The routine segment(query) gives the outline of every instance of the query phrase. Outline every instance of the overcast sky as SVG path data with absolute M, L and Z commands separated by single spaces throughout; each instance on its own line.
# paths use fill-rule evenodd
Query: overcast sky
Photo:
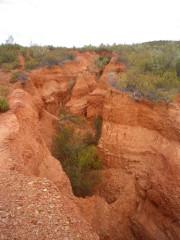
M 156 40 L 180 40 L 180 0 L 0 0 L 0 43 L 5 42 L 8 36 L 12 35 L 17 43 L 24 45 L 29 45 L 31 41 L 35 44 L 62 46 L 80 46 L 89 44 L 98 45 L 101 43 L 107 44 L 120 43 L 133 43 Z

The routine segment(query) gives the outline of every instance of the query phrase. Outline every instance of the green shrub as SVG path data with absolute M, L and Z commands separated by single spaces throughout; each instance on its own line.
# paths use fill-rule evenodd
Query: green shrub
M 3 113 L 9 110 L 9 106 L 8 102 L 6 98 L 0 97 L 0 112 Z
M 86 145 L 96 145 L 97 143 L 96 137 L 90 132 L 89 132 L 84 136 L 84 140 L 83 140 Z
M 95 143 L 98 144 L 98 142 L 101 136 L 102 128 L 102 117 L 101 116 L 97 116 L 94 120 L 95 135 Z
M 55 140 L 54 147 L 54 154 L 56 158 L 60 160 L 64 170 L 68 175 L 71 182 L 72 188 L 75 195 L 78 196 L 84 197 L 93 193 L 93 189 L 100 179 L 99 172 L 100 171 L 96 171 L 101 168 L 101 162 L 96 152 L 96 147 L 93 145 L 88 145 L 84 143 L 82 138 L 76 133 L 75 133 L 73 129 L 69 127 L 64 127 L 60 129 L 60 130 Z
M 16 60 L 15 62 L 9 63 L 5 63 L 1 64 L 1 68 L 5 71 L 9 72 L 10 71 L 18 68 L 19 66 L 19 64 Z
M 7 87 L 2 85 L 0 87 L 0 111 L 1 113 L 5 112 L 9 110 L 9 106 L 6 96 L 7 98 L 8 92 L 9 92 Z
M 72 187 L 76 196 L 80 196 L 84 197 L 88 195 L 91 195 L 95 186 L 99 181 L 100 176 L 98 174 L 97 170 L 101 168 L 101 163 L 97 155 L 95 146 L 91 145 L 89 146 L 82 147 L 77 151 L 77 155 L 74 159 L 68 172 L 68 174 L 72 180 L 71 183 L 72 183 Z M 74 167 L 71 169 L 72 165 Z
M 120 90 L 125 92 L 130 93 L 131 96 L 137 100 L 144 98 L 148 99 L 148 100 L 156 102 L 157 101 L 163 101 L 168 102 L 173 100 L 174 96 L 180 92 L 180 82 L 177 78 L 175 72 L 165 72 L 164 74 L 160 75 L 161 74 L 156 75 L 151 73 L 145 74 L 140 73 L 135 70 L 132 69 L 123 74 L 121 74 L 119 79 L 116 84 L 116 88 Z
M 17 54 L 16 50 L 11 47 L 5 46 L 1 46 L 0 49 L 0 64 L 5 63 L 11 63 L 16 61 L 17 59 Z
M 73 123 L 77 125 L 83 125 L 84 123 L 84 118 L 80 116 L 76 115 L 74 115 L 64 109 L 61 109 L 60 113 L 60 117 L 59 118 L 60 122 L 66 122 Z
M 40 65 L 43 66 L 51 67 L 55 65 L 60 65 L 66 62 L 66 61 L 70 61 L 74 60 L 74 55 L 69 53 L 65 51 L 60 51 L 62 50 L 54 49 L 56 50 L 51 50 L 46 53 L 42 58 L 40 62 Z
M 151 101 L 162 101 L 169 102 L 173 100 L 176 95 L 180 92 L 180 83 L 179 79 L 180 73 L 180 66 L 179 62 L 180 50 L 180 46 L 179 42 L 157 41 L 159 42 L 152 42 L 140 44 L 128 45 L 124 45 L 114 46 L 114 49 L 119 56 L 116 60 L 120 63 L 123 63 L 127 66 L 125 74 L 120 74 L 119 80 L 116 80 L 115 85 L 109 78 L 109 84 L 113 87 L 117 88 L 121 91 L 126 92 L 136 100 L 139 100 L 143 98 L 147 99 Z
M 11 83 L 16 83 L 18 78 L 20 74 L 20 72 L 14 72 L 11 77 L 10 82 Z
M 27 70 L 31 70 L 36 68 L 40 65 L 39 64 L 38 60 L 34 59 L 30 59 L 26 61 L 25 64 L 25 69 Z
M 26 62 L 25 66 L 26 70 L 31 70 L 38 67 L 51 67 L 57 65 L 61 65 L 65 63 L 66 61 L 70 61 L 74 60 L 74 56 L 70 50 L 63 48 L 57 48 L 50 46 L 44 47 L 36 46 L 32 46 L 32 47 L 25 49 L 27 50 L 23 52 Z
M 101 71 L 110 61 L 110 57 L 105 56 L 101 56 L 99 57 L 95 60 L 95 64 Z
M 71 61 L 75 60 L 75 58 L 74 54 L 70 53 L 69 54 L 68 53 L 64 59 L 64 61 Z
M 54 65 L 58 65 L 60 62 L 59 55 L 58 57 L 55 53 L 54 55 L 54 51 L 51 51 L 45 55 L 42 60 L 41 63 L 42 66 L 46 66 L 50 67 Z
M 87 132 L 87 133 L 84 137 L 83 142 L 87 145 L 97 145 L 101 136 L 102 128 L 102 117 L 100 116 L 98 116 L 94 118 L 93 122 L 93 126 L 95 130 L 95 134 L 91 133 L 92 132 Z
M 9 71 L 18 67 L 19 66 L 18 57 L 20 50 L 21 47 L 19 45 L 5 44 L 0 46 L 0 65 L 4 70 Z

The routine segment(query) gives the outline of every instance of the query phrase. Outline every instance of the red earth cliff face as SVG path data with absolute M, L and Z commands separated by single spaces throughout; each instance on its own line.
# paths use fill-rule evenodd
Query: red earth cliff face
M 103 124 L 102 135 L 99 144 L 99 148 L 102 153 L 106 170 L 102 174 L 104 175 L 102 184 L 99 188 L 99 194 L 105 198 L 111 205 L 112 210 L 111 217 L 113 220 L 113 213 L 116 226 L 116 229 L 123 230 L 123 226 L 121 229 L 121 220 L 123 215 L 124 222 L 128 219 L 129 229 L 137 239 L 179 239 L 180 233 L 179 223 L 180 211 L 180 141 L 180 105 L 177 103 L 173 103 L 168 106 L 164 105 L 155 105 L 144 102 L 136 102 L 125 95 L 112 90 L 105 99 L 103 111 Z M 116 239 L 126 239 L 125 235 L 119 238 L 122 232 L 115 236 Z
M 29 75 L 29 80 L 23 91 L 17 83 L 9 98 L 11 111 L 0 115 L 0 151 L 1 155 L 0 162 L 0 219 L 0 239 L 55 239 L 74 239 L 129 240 L 180 240 L 180 123 L 180 102 L 177 101 L 168 105 L 162 104 L 153 104 L 145 101 L 138 102 L 119 92 L 110 87 L 120 72 L 125 71 L 125 66 L 117 64 L 114 56 L 100 76 L 93 64 L 98 54 L 88 53 L 78 53 L 75 61 L 68 63 L 61 67 L 34 70 Z M 103 118 L 102 134 L 97 148 L 103 160 L 103 168 L 101 172 L 102 180 L 95 190 L 94 196 L 85 198 L 75 198 L 72 193 L 70 183 L 59 162 L 54 158 L 49 151 L 58 121 L 59 110 L 65 108 L 73 113 L 87 117 L 89 122 L 99 115 Z
M 82 212 L 102 239 L 179 239 L 180 233 L 179 219 L 180 215 L 180 179 L 179 175 L 180 169 L 180 127 L 180 106 L 179 102 L 173 103 L 168 105 L 162 104 L 154 104 L 147 102 L 137 102 L 130 98 L 126 95 L 112 89 L 108 84 L 120 72 L 125 70 L 123 65 L 115 64 L 112 59 L 110 63 L 104 70 L 94 91 L 89 93 L 87 111 L 87 117 L 93 117 L 97 115 L 102 115 L 103 121 L 102 135 L 99 144 L 99 149 L 102 155 L 104 163 L 104 169 L 102 172 L 102 182 L 97 189 L 96 193 L 99 197 L 88 198 L 84 200 L 79 200 L 79 205 Z
M 0 149 L 1 153 L 0 164 L 0 182 L 1 186 L 0 191 L 0 239 L 5 239 L 9 240 L 14 239 L 36 239 L 40 240 L 49 239 L 99 239 L 88 224 L 82 217 L 78 209 L 73 200 L 73 196 L 68 178 L 63 171 L 59 162 L 53 158 L 49 151 L 41 133 L 41 123 L 40 119 L 43 103 L 38 99 L 34 98 L 26 92 L 20 89 L 15 89 L 10 96 L 9 101 L 11 110 L 7 113 L 0 115 Z M 54 120 L 49 117 L 49 121 L 53 122 Z

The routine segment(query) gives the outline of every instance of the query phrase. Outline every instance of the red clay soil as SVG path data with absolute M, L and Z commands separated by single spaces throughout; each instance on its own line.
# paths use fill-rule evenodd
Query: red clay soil
M 10 240 L 15 239 L 62 239 L 67 240 L 80 239 L 89 240 L 93 239 L 110 240 L 180 240 L 180 234 L 180 104 L 178 100 L 168 105 L 164 104 L 154 104 L 144 101 L 137 102 L 126 95 L 112 89 L 108 84 L 109 76 L 118 77 L 119 72 L 124 71 L 124 66 L 116 63 L 113 57 L 99 77 L 93 63 L 97 56 L 97 53 L 77 53 L 76 60 L 68 63 L 61 67 L 34 70 L 29 75 L 29 80 L 23 90 L 18 82 L 13 85 L 14 90 L 9 97 L 10 111 L 0 115 L 0 231 L 0 239 Z M 103 119 L 102 134 L 97 148 L 103 160 L 102 180 L 95 190 L 94 196 L 83 199 L 74 197 L 72 192 L 70 183 L 59 162 L 51 156 L 50 148 L 57 123 L 59 111 L 62 107 L 91 121 L 95 117 L 100 114 Z

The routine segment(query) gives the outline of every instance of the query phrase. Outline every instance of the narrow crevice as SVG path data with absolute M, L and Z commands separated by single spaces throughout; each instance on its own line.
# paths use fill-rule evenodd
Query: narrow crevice
M 53 145 L 52 153 L 55 158 L 59 160 L 67 176 L 69 177 L 74 195 L 78 197 L 84 197 L 93 195 L 95 186 L 101 181 L 100 176 L 100 171 L 102 168 L 102 162 L 98 154 L 97 150 L 97 146 L 100 136 L 101 136 L 102 120 L 100 117 L 95 118 L 92 123 L 88 121 L 84 117 L 73 115 L 65 110 L 60 112 L 59 123 Z

